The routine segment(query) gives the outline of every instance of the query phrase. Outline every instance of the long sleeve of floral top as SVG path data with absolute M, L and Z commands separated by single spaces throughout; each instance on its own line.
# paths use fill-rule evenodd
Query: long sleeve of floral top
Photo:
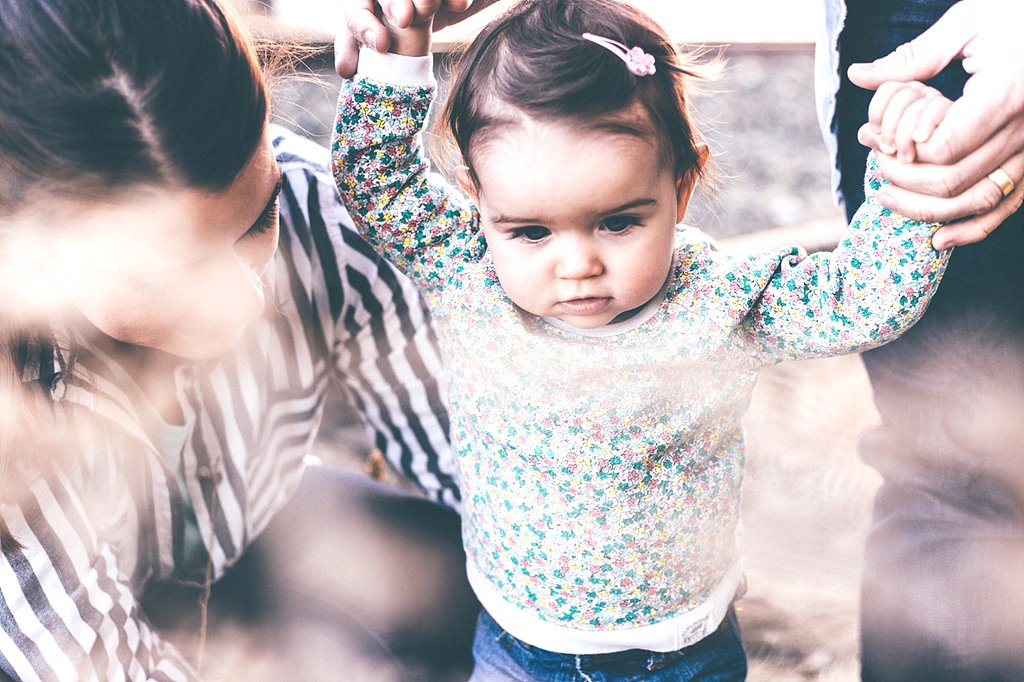
M 733 574 L 738 554 L 735 539 L 743 456 L 740 423 L 759 367 L 782 360 L 840 354 L 890 341 L 918 319 L 939 282 L 949 255 L 934 251 L 929 240 L 936 226 L 911 221 L 883 209 L 873 197 L 882 181 L 873 169 L 866 180 L 869 197 L 834 252 L 808 255 L 796 247 L 739 257 L 722 253 L 693 231 L 681 232 L 664 296 L 631 320 L 591 335 L 521 313 L 504 295 L 480 232 L 478 215 L 466 197 L 429 171 L 418 138 L 433 92 L 425 77 L 399 84 L 372 79 L 369 72 L 343 85 L 333 149 L 335 178 L 359 231 L 425 289 L 439 325 L 449 378 L 453 442 L 460 465 L 465 540 L 471 571 L 488 585 L 480 597 L 489 610 L 488 593 L 541 621 L 580 630 L 611 631 L 640 627 L 702 611 Z
M 754 352 L 779 360 L 858 350 L 887 341 L 917 321 L 949 255 L 935 252 L 929 242 L 935 226 L 910 221 L 881 207 L 873 198 L 882 180 L 872 165 L 866 178 L 868 198 L 835 252 L 808 255 L 795 246 L 744 258 L 729 257 L 698 238 L 679 251 L 690 273 L 684 276 L 709 299 L 706 307 L 726 316 L 727 325 L 739 315 L 746 340 Z M 419 136 L 434 90 L 424 73 L 421 85 L 404 85 L 366 78 L 346 82 L 342 88 L 333 146 L 335 179 L 360 231 L 372 244 L 430 293 L 442 289 L 463 262 L 479 261 L 486 251 L 476 210 L 463 194 L 431 170 L 423 155 Z M 430 64 L 427 57 L 417 67 Z

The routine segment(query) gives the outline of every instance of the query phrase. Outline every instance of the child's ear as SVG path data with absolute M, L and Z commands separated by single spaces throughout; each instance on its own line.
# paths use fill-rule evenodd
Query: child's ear
M 706 165 L 709 155 L 709 148 L 704 144 L 698 144 L 695 149 L 697 157 L 696 163 L 678 178 L 676 182 L 677 194 L 677 223 L 681 223 L 685 217 L 686 211 L 700 173 Z
M 478 197 L 478 191 L 468 166 L 460 165 L 454 169 L 455 178 L 462 190 L 467 193 L 475 204 L 479 204 Z

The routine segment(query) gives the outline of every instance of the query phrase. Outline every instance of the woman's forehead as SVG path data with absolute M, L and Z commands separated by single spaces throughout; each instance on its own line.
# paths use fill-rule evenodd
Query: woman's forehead
M 70 229 L 60 230 L 70 241 L 91 243 L 93 251 L 106 254 L 107 258 L 144 267 L 176 267 L 203 260 L 211 253 L 232 244 L 244 235 L 261 216 L 281 176 L 265 139 L 231 185 L 220 192 L 194 188 L 145 185 L 124 188 L 101 200 L 78 202 L 69 210 L 78 214 L 63 220 L 71 222 Z

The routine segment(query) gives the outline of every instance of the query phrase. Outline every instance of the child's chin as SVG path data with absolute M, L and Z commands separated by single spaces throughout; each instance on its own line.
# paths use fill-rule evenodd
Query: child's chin
M 563 322 L 579 329 L 596 329 L 604 326 L 611 321 L 611 317 L 607 315 L 599 316 L 562 316 L 558 318 Z

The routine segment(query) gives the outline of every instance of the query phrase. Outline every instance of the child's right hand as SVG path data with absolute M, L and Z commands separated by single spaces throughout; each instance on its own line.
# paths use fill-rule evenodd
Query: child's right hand
M 925 144 L 942 121 L 953 102 L 934 89 L 919 82 L 892 82 L 883 83 L 875 93 L 869 106 L 868 119 L 859 136 L 862 143 L 871 138 L 878 140 L 880 152 L 896 156 L 899 161 L 906 163 L 913 162 L 917 155 L 917 144 Z
M 380 0 L 384 15 L 384 22 L 391 36 L 390 53 L 412 56 L 424 56 L 430 53 L 433 18 L 440 8 L 442 0 Z
M 393 28 L 403 29 L 421 29 L 425 27 L 430 28 L 434 16 L 442 6 L 442 0 L 381 0 L 380 3 L 383 9 L 389 25 Z
M 364 45 L 379 52 L 394 51 L 393 35 L 380 19 L 383 8 L 395 5 L 395 14 L 401 14 L 400 19 L 411 21 L 416 17 L 416 6 L 409 10 L 412 0 L 341 0 L 345 18 L 335 42 L 335 70 L 344 78 L 352 77 L 357 67 L 359 46 Z M 458 22 L 495 2 L 495 0 L 436 0 L 440 7 L 433 16 L 433 29 L 439 29 Z M 387 24 L 402 24 L 392 19 Z

